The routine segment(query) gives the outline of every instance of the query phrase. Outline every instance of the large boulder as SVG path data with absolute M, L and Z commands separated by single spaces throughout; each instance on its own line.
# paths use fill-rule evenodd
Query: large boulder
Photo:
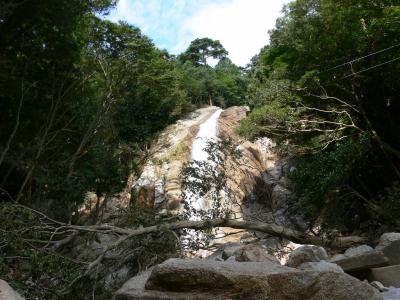
M 400 288 L 400 265 L 393 265 L 395 266 L 390 266 L 378 268 L 372 268 L 370 271 L 369 275 L 369 279 L 372 281 L 377 281 L 381 282 L 384 286 L 389 287 L 393 287 Z
M 296 249 L 291 253 L 290 253 L 286 266 L 293 267 L 297 267 L 303 263 L 308 262 L 317 262 L 323 260 L 327 260 L 328 256 L 325 249 L 321 247 L 313 245 L 305 245 Z
M 389 264 L 392 265 L 396 265 L 400 264 L 400 233 L 384 233 L 380 238 L 379 243 L 375 248 L 375 250 L 383 252 L 385 256 L 389 258 Z
M 209 260 L 193 260 L 171 259 L 154 268 L 152 272 L 136 277 L 115 294 L 114 300 L 143 299 L 259 299 L 273 300 L 296 299 L 327 300 L 339 299 L 344 300 L 365 299 L 374 300 L 383 299 L 377 290 L 369 285 L 344 273 L 307 271 L 302 271 L 268 262 L 220 262 Z
M 369 269 L 375 267 L 385 266 L 388 265 L 389 260 L 381 251 L 377 251 L 367 245 L 362 245 L 357 247 L 353 247 L 346 250 L 344 254 L 336 255 L 330 259 L 330 262 L 338 264 L 345 272 L 359 271 Z
M 24 298 L 19 295 L 6 281 L 0 279 L 0 300 L 24 300 Z

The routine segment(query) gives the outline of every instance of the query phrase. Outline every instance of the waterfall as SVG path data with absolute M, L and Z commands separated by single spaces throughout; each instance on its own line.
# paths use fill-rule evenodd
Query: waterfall
M 212 141 L 216 141 L 217 137 L 217 122 L 219 117 L 223 110 L 219 109 L 212 114 L 210 118 L 206 120 L 203 124 L 200 125 L 200 129 L 193 142 L 192 147 L 191 159 L 198 161 L 207 161 L 209 157 L 208 153 L 204 150 L 207 145 L 207 142 Z
M 209 142 L 217 142 L 217 127 L 218 119 L 223 110 L 219 109 L 210 116 L 205 122 L 201 124 L 198 132 L 192 144 L 191 160 L 201 163 L 214 164 L 216 163 L 209 160 L 209 154 L 205 149 Z M 193 208 L 198 209 L 205 210 L 209 208 L 206 197 L 201 197 L 195 193 L 190 192 L 187 200 L 189 201 Z M 195 216 L 191 216 L 190 220 L 196 220 L 199 219 Z M 196 180 L 193 178 L 189 178 L 189 180 Z
M 210 160 L 209 153 L 205 150 L 209 142 L 217 142 L 217 126 L 219 117 L 223 110 L 218 108 L 204 123 L 201 124 L 198 132 L 192 143 L 191 160 L 192 162 L 208 164 L 209 166 L 214 167 L 212 165 L 217 163 Z M 211 209 L 211 204 L 208 198 L 200 195 L 195 191 L 189 190 L 185 190 L 183 194 L 185 194 L 185 204 L 196 211 L 201 211 L 206 212 Z M 193 230 L 187 230 L 187 232 L 183 239 L 183 245 L 189 246 L 194 240 L 203 238 L 203 234 L 198 234 Z M 199 220 L 203 217 L 190 211 L 188 216 L 189 220 Z M 190 176 L 185 180 L 193 182 L 199 179 Z M 206 256 L 207 251 L 200 254 L 202 256 Z

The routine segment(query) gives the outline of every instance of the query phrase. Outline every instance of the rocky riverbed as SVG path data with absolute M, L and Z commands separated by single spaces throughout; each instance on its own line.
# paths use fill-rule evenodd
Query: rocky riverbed
M 399 266 L 396 261 L 400 258 L 399 244 L 400 240 L 400 233 L 388 233 L 383 235 L 375 249 L 366 245 L 359 246 L 348 249 L 341 256 L 329 257 L 325 249 L 314 245 L 304 245 L 291 252 L 285 265 L 281 265 L 278 259 L 269 253 L 267 248 L 259 244 L 233 245 L 226 246 L 218 255 L 214 255 L 206 259 L 171 259 L 129 280 L 114 296 L 114 300 L 151 299 L 268 299 L 274 300 L 287 299 L 313 299 L 317 300 L 340 299 L 344 300 L 363 299 L 373 300 L 384 299 L 388 300 L 399 299 L 400 289 Z M 355 274 L 355 270 L 360 272 Z

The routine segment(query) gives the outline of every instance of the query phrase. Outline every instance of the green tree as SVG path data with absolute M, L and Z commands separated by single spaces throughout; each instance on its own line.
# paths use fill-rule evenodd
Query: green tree
M 191 61 L 196 67 L 201 65 L 206 66 L 208 58 L 221 59 L 227 56 L 229 54 L 218 40 L 213 40 L 209 38 L 200 38 L 192 41 L 186 51 L 179 56 L 182 61 Z
M 298 173 L 311 175 L 300 195 L 306 197 L 314 192 L 326 195 L 322 203 L 344 203 L 350 214 L 365 214 L 366 199 L 375 199 L 382 189 L 400 177 L 399 169 L 400 165 L 399 123 L 394 120 L 394 116 L 399 115 L 398 90 L 394 79 L 400 75 L 400 64 L 397 59 L 399 46 L 399 28 L 393 25 L 399 22 L 400 10 L 398 2 L 387 0 L 369 1 L 297 0 L 287 5 L 284 11 L 285 15 L 277 21 L 276 27 L 271 33 L 271 41 L 253 61 L 250 69 L 249 102 L 254 108 L 253 113 L 242 124 L 241 133 L 254 137 L 260 135 L 270 135 L 276 137 L 283 150 L 308 157 L 307 163 L 302 163 Z M 321 161 L 321 157 L 337 157 L 343 149 L 356 149 L 348 152 L 352 162 L 346 172 L 335 172 L 335 181 L 328 171 L 316 178 L 306 171 Z M 323 205 L 314 211 L 314 217 L 321 213 Z M 384 172 L 384 176 L 377 178 L 370 174 Z M 298 180 L 305 182 L 303 176 L 297 176 Z M 337 218 L 338 224 L 344 220 Z

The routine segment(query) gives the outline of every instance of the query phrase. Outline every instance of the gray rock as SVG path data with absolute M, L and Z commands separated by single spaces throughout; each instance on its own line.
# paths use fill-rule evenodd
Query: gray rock
M 329 261 L 337 264 L 346 272 L 356 271 L 368 269 L 375 267 L 385 266 L 388 264 L 389 260 L 382 252 L 374 250 L 374 249 L 366 245 L 355 247 L 349 249 L 342 255 L 337 255 L 330 259 Z
M 133 289 L 134 290 L 139 290 L 144 288 L 147 281 L 151 274 L 153 268 L 152 268 L 140 273 L 126 282 L 118 291 L 118 293 L 125 293 L 125 292 Z
M 373 250 L 373 248 L 367 245 L 361 245 L 359 246 L 350 248 L 345 251 L 344 256 L 349 257 L 359 256 L 360 255 L 374 251 Z
M 276 209 L 284 205 L 285 203 L 286 205 L 289 198 L 290 200 L 291 193 L 288 189 L 281 185 L 278 184 L 274 186 L 272 190 L 271 196 L 273 208 Z
M 390 266 L 378 268 L 372 268 L 370 271 L 370 279 L 372 280 L 381 282 L 384 286 L 400 288 L 400 265 L 393 265 L 395 266 Z
M 206 257 L 205 258 L 205 259 L 214 260 L 223 261 L 222 254 L 222 250 L 219 249 L 217 250 L 213 253 L 210 255 Z
M 5 281 L 0 279 L 0 300 L 24 300 L 24 298 L 18 293 Z
M 376 247 L 375 250 L 381 251 L 388 257 L 390 261 L 389 264 L 391 265 L 395 265 L 400 264 L 400 233 L 384 233 L 380 238 L 379 243 Z
M 125 266 L 122 267 L 107 274 L 105 278 L 104 279 L 104 284 L 106 288 L 111 288 L 117 284 L 119 283 L 120 284 L 124 282 L 128 279 L 129 279 L 129 268 Z
M 372 281 L 374 282 L 370 282 L 371 287 L 372 286 L 381 292 L 389 291 L 389 288 L 385 287 L 381 282 L 377 281 Z
M 340 273 L 344 273 L 343 269 L 339 266 L 336 264 L 332 263 L 322 260 L 323 261 L 313 262 L 307 262 L 303 263 L 297 267 L 298 269 L 303 270 L 323 271 L 328 271 Z
M 235 253 L 236 261 L 243 262 L 271 262 L 275 263 L 280 264 L 279 260 L 275 257 L 267 253 L 267 251 L 259 245 L 254 244 L 250 244 L 238 249 Z
M 143 299 L 254 299 L 279 300 L 294 299 L 327 300 L 339 299 L 344 300 L 365 299 L 374 300 L 383 299 L 377 290 L 365 283 L 344 273 L 328 272 L 302 271 L 268 262 L 217 262 L 209 260 L 192 260 L 170 259 L 154 268 L 150 276 L 146 274 L 133 279 L 116 293 L 114 300 Z
M 232 244 L 225 247 L 224 248 L 222 253 L 222 257 L 225 261 L 226 260 L 230 257 L 235 255 L 236 252 L 244 247 L 246 245 L 238 244 Z
M 293 267 L 297 267 L 303 263 L 308 262 L 317 262 L 323 260 L 327 260 L 328 256 L 325 249 L 321 247 L 312 245 L 305 245 L 296 249 L 291 253 L 290 253 L 286 266 Z

